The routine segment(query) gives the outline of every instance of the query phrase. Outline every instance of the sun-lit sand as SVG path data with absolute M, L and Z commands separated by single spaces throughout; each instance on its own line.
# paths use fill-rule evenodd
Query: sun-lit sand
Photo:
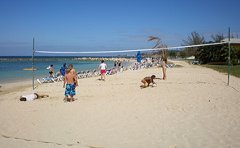
M 158 77 L 162 77 L 162 72 L 160 68 L 154 68 L 135 71 L 125 71 L 124 73 L 108 76 L 105 82 L 99 81 L 97 77 L 78 80 L 80 85 L 77 89 L 76 101 L 69 103 L 63 102 L 64 94 L 64 90 L 62 82 L 52 83 L 40 85 L 36 88 L 36 92 L 50 94 L 49 98 L 27 102 L 21 102 L 17 99 L 21 95 L 31 93 L 31 83 L 23 87 L 11 87 L 3 85 L 0 94 L 0 147 L 6 148 L 11 147 L 15 148 L 50 147 L 71 147 L 96 148 L 100 147 L 115 148 L 157 148 L 161 147 L 174 148 L 203 148 L 210 147 L 225 148 L 227 147 L 236 148 L 240 147 L 240 79 L 235 77 L 230 77 L 230 86 L 227 86 L 227 76 L 210 69 L 175 61 L 175 63 L 184 67 L 167 68 L 167 80 L 156 80 L 158 86 L 140 89 L 141 79 L 147 76 L 154 74 Z M 2 91 L 7 88 L 8 92 Z

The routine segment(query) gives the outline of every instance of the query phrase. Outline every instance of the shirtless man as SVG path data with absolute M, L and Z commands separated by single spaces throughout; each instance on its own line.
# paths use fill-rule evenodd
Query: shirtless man
M 70 73 L 74 75 L 76 78 L 75 86 L 78 86 L 77 76 L 76 71 L 73 67 L 73 66 L 74 65 L 70 64 L 68 65 L 68 69 L 70 69 Z
M 76 85 L 75 84 L 77 80 L 75 75 L 73 75 L 70 71 L 70 69 L 66 69 L 66 73 L 64 79 L 63 87 L 64 89 L 66 84 L 65 94 L 65 98 L 63 99 L 70 102 L 74 101 L 74 100 L 73 96 L 76 95 L 75 89 Z

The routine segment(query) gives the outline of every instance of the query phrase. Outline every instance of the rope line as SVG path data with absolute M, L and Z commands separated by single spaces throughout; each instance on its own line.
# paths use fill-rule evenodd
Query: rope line
M 39 50 L 35 50 L 36 53 L 45 53 L 52 54 L 50 53 L 57 54 L 88 54 L 105 53 L 124 53 L 129 52 L 146 51 L 162 50 L 169 49 L 180 49 L 185 48 L 198 47 L 207 46 L 220 45 L 228 43 L 229 42 L 222 42 L 220 43 L 212 43 L 206 44 L 190 45 L 186 46 L 170 47 L 157 48 L 149 49 L 141 49 L 125 50 L 113 50 L 105 51 L 107 50 L 103 51 L 91 51 L 87 52 L 89 51 L 76 52 L 72 51 L 68 52 L 64 51 L 53 51 Z
M 78 141 L 76 142 L 78 143 L 61 143 L 49 141 L 39 140 L 30 139 L 17 137 L 5 135 L 4 134 L 0 134 L 3 138 L 9 139 L 22 140 L 20 141 L 35 142 L 45 144 L 52 144 L 64 146 L 74 146 L 79 145 L 91 148 L 102 148 L 104 147 L 96 146 L 95 146 L 83 144 Z

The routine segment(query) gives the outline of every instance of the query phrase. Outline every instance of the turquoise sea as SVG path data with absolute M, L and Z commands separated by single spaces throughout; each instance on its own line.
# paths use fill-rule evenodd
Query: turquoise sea
M 31 68 L 32 66 L 32 58 L 30 57 L 22 57 L 16 56 L 18 57 L 0 57 L 0 83 L 13 82 L 27 80 L 31 80 L 32 78 L 32 70 L 22 70 L 25 68 Z M 55 73 L 60 70 L 61 67 L 65 62 L 67 65 L 72 63 L 77 72 L 81 71 L 92 70 L 97 69 L 99 64 L 100 64 L 100 61 L 94 60 L 96 61 L 86 60 L 77 60 L 76 57 L 35 57 L 35 68 L 38 68 L 35 72 L 35 79 L 39 78 L 46 77 L 49 75 L 48 70 L 46 69 L 49 65 L 53 64 Z M 113 66 L 113 61 L 105 61 L 108 66 L 108 68 L 114 67 Z M 123 63 L 123 65 L 127 66 L 127 63 Z

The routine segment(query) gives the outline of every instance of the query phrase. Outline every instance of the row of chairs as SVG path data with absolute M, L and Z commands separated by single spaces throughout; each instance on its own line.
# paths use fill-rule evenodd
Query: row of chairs
M 147 64 L 149 63 L 144 63 L 138 64 L 140 63 L 135 63 L 134 65 L 130 66 L 127 68 L 123 67 L 119 69 L 120 68 L 115 68 L 109 69 L 107 70 L 106 75 L 111 75 L 128 70 L 138 70 L 152 67 L 157 66 L 159 66 L 159 63 L 155 63 Z M 64 80 L 64 77 L 60 74 L 62 73 L 58 72 L 52 77 L 47 77 L 40 79 L 42 80 L 38 79 L 37 78 L 37 82 L 41 84 L 44 83 L 50 83 L 62 81 Z M 81 71 L 77 73 L 78 80 L 79 79 L 88 78 L 92 77 L 96 77 L 100 75 L 100 72 L 95 69 L 96 70 L 89 71 L 91 70 L 85 71 Z M 175 64 L 166 64 L 167 69 L 168 68 L 171 68 L 175 66 Z
M 41 79 L 37 79 L 37 81 L 39 84 L 46 83 L 50 83 L 62 81 L 64 80 L 64 76 L 63 76 L 58 72 L 52 77 L 45 77 Z M 101 75 L 100 74 L 100 72 L 96 70 L 91 71 L 87 70 L 89 71 L 81 71 L 77 73 L 78 80 L 79 79 L 87 78 L 94 77 Z M 114 73 L 112 69 L 108 69 L 106 74 L 109 75 L 115 74 Z

